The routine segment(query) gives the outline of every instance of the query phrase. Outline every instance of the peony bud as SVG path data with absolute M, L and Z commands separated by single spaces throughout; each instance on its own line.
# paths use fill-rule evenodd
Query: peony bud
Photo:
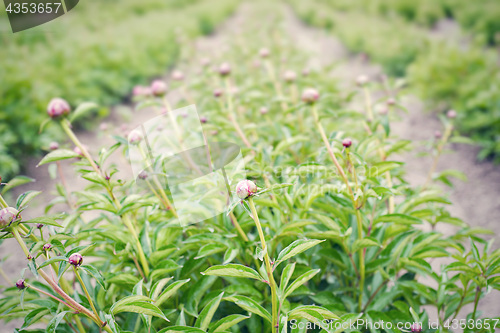
M 290 70 L 286 70 L 283 76 L 284 80 L 288 83 L 291 83 L 295 81 L 297 76 L 295 72 Z
M 304 90 L 302 94 L 302 101 L 306 102 L 304 103 L 312 104 L 316 102 L 319 98 L 319 93 L 316 89 L 310 88 L 308 88 Z
M 20 290 L 22 290 L 26 288 L 25 280 L 23 279 L 19 279 L 16 283 L 16 287 Z
M 200 119 L 201 123 L 205 124 L 205 122 L 206 124 L 208 120 L 205 116 L 201 116 Z
M 249 180 L 242 180 L 237 184 L 236 188 L 236 192 L 237 196 L 241 199 L 245 199 L 253 195 L 257 192 L 257 187 L 254 182 L 253 182 Z
M 134 145 L 138 144 L 143 138 L 141 133 L 137 130 L 133 130 L 129 133 L 128 138 L 128 140 L 129 144 Z
M 55 150 L 59 149 L 59 144 L 56 142 L 51 142 L 49 145 L 49 149 L 51 150 Z
M 61 98 L 53 98 L 49 103 L 47 108 L 47 112 L 50 117 L 52 118 L 56 118 L 65 115 L 69 114 L 71 109 L 69 104 L 68 103 L 68 102 Z
M 449 110 L 446 115 L 449 119 L 453 119 L 456 118 L 457 114 L 455 110 Z
M 352 140 L 349 138 L 347 138 L 342 141 L 342 145 L 346 148 L 349 148 L 352 144 Z
M 16 209 L 12 207 L 6 207 L 8 208 L 1 209 L 0 212 L 0 227 L 5 227 L 11 224 L 11 223 L 19 218 L 19 211 Z
M 394 98 L 389 98 L 388 100 L 387 98 L 386 104 L 390 106 L 395 105 L 396 102 Z
M 218 70 L 220 75 L 222 76 L 226 76 L 230 74 L 231 72 L 231 68 L 229 64 L 225 62 L 226 63 L 221 64 Z
M 261 50 L 260 48 L 259 54 L 261 58 L 266 58 L 270 55 L 270 51 L 266 48 L 262 48 Z
M 389 112 L 388 108 L 385 105 L 381 105 L 378 110 L 378 113 L 381 115 L 387 115 Z
M 267 107 L 261 107 L 260 109 L 260 113 L 263 115 L 267 114 L 269 111 Z
M 40 229 L 43 228 L 44 225 L 40 223 L 37 223 L 36 226 L 36 228 Z
M 52 245 L 48 243 L 46 244 L 44 244 L 43 249 L 45 251 L 47 251 L 51 249 L 52 247 Z
M 306 77 L 309 76 L 310 72 L 309 69 L 303 69 L 302 74 L 302 76 Z
M 179 70 L 174 70 L 172 73 L 172 79 L 176 81 L 180 81 L 184 80 L 184 76 L 183 72 L 182 72 Z
M 154 80 L 151 85 L 150 90 L 153 95 L 157 97 L 162 97 L 166 94 L 168 90 L 168 86 L 167 85 L 164 81 L 160 80 Z
M 69 258 L 68 260 L 69 264 L 74 265 L 72 266 L 79 267 L 83 262 L 83 257 L 81 254 L 77 253 L 73 253 Z
M 440 139 L 442 137 L 442 133 L 439 131 L 435 131 L 434 136 L 436 139 Z
M 223 92 L 221 89 L 215 89 L 213 93 L 214 97 L 218 98 L 218 97 L 222 96 Z
M 359 75 L 356 80 L 356 84 L 361 87 L 365 85 L 369 82 L 369 78 L 365 75 Z
M 411 327 L 411 332 L 414 333 L 418 333 L 422 332 L 422 328 L 420 324 L 416 323 L 413 323 Z
M 138 178 L 144 180 L 148 178 L 148 173 L 144 170 L 143 170 L 138 174 Z

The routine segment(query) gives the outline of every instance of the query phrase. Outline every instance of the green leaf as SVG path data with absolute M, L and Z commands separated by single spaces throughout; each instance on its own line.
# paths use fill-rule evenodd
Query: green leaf
M 352 253 L 355 253 L 361 249 L 368 247 L 372 247 L 375 246 L 380 247 L 380 245 L 375 239 L 371 238 L 365 238 L 361 239 L 356 239 L 353 244 L 351 249 Z
M 177 281 L 169 285 L 160 295 L 154 302 L 155 305 L 159 307 L 173 295 L 177 292 L 177 290 L 185 284 L 190 281 L 190 279 L 187 279 L 183 280 Z
M 279 287 L 282 292 L 285 290 L 291 277 L 292 277 L 295 267 L 296 264 L 294 263 L 290 264 L 288 264 L 283 270 L 281 276 L 280 286 Z
M 53 263 L 63 261 L 67 261 L 68 259 L 67 257 L 63 256 L 55 256 L 57 257 L 53 257 L 48 260 L 44 261 L 43 263 L 39 265 L 39 269 L 47 266 Z
M 125 312 L 131 312 L 153 316 L 161 318 L 168 321 L 161 310 L 153 304 L 149 303 L 152 300 L 148 297 L 140 295 L 136 295 L 134 296 L 129 296 L 122 299 L 117 302 L 110 308 L 110 312 L 114 315 L 118 313 Z
M 242 296 L 230 296 L 223 299 L 234 303 L 245 310 L 255 314 L 263 318 L 271 323 L 272 322 L 272 318 L 269 312 L 254 300 L 248 297 Z
M 37 166 L 37 167 L 45 164 L 62 160 L 81 157 L 80 155 L 71 150 L 65 149 L 58 149 L 49 153 L 41 160 Z
M 1 193 L 2 195 L 6 193 L 10 190 L 16 187 L 32 182 L 36 181 L 32 178 L 24 176 L 17 176 L 9 181 L 4 187 Z
M 227 331 L 232 327 L 242 321 L 251 317 L 238 314 L 234 314 L 223 318 L 218 321 L 214 324 L 212 329 L 209 331 L 214 333 Z
M 86 273 L 94 278 L 99 285 L 105 290 L 106 290 L 103 276 L 102 275 L 94 266 L 90 265 L 83 265 L 79 267 Z
M 399 167 L 404 164 L 402 162 L 384 161 L 385 162 L 380 162 L 373 165 L 368 168 L 367 173 L 367 177 L 370 178 L 376 177 L 386 172 L 394 169 Z
M 107 279 L 108 283 L 112 284 L 110 283 L 125 285 L 135 285 L 139 280 L 139 278 L 131 274 L 119 274 Z
M 89 102 L 86 102 L 82 103 L 72 112 L 70 118 L 69 116 L 69 121 L 72 122 L 86 115 L 90 112 L 99 108 L 99 107 L 100 106 L 95 103 Z
M 320 272 L 320 269 L 314 269 L 308 271 L 300 276 L 293 282 L 292 282 L 288 288 L 287 287 L 284 294 L 284 298 L 288 297 L 292 292 L 305 283 L 315 276 L 316 274 Z
M 16 204 L 16 208 L 19 210 L 25 206 L 32 200 L 40 194 L 43 193 L 40 191 L 29 191 L 20 195 L 17 200 Z
M 62 226 L 54 220 L 57 218 L 62 218 L 57 216 L 52 218 L 47 216 L 48 217 L 37 217 L 26 221 L 22 221 L 23 224 L 31 224 L 35 223 L 36 224 L 40 223 L 44 225 L 50 225 L 62 228 Z
M 40 307 L 28 313 L 24 318 L 24 322 L 21 328 L 22 329 L 26 328 L 33 324 L 37 322 L 44 316 L 50 313 L 50 309 Z
M 205 333 L 205 331 L 198 328 L 185 326 L 171 326 L 158 331 L 158 333 L 181 333 L 185 332 L 194 333 Z
M 204 257 L 212 255 L 226 250 L 227 246 L 224 245 L 219 243 L 210 243 L 203 245 L 199 250 L 197 256 L 196 255 L 195 259 L 200 259 Z
M 301 239 L 295 241 L 288 246 L 279 253 L 275 266 L 276 267 L 282 262 L 291 258 L 296 255 L 301 253 L 307 250 L 324 241 L 325 240 L 313 240 Z
M 221 276 L 233 277 L 250 278 L 262 281 L 262 278 L 258 272 L 251 268 L 243 265 L 237 264 L 228 264 L 224 265 L 218 265 L 212 266 L 200 274 L 208 275 Z
M 322 322 L 327 319 L 335 319 L 339 320 L 340 317 L 323 307 L 315 306 L 307 305 L 309 306 L 300 306 L 290 311 L 288 315 L 289 320 L 294 319 L 305 319 L 311 322 Z
M 202 311 L 198 317 L 195 323 L 195 327 L 197 327 L 205 331 L 206 331 L 219 305 L 221 300 L 224 293 L 225 292 L 222 292 L 216 297 L 207 304 Z
M 61 312 L 51 319 L 51 320 L 48 324 L 46 329 L 46 333 L 55 333 L 58 326 L 63 319 L 66 314 L 71 311 L 65 311 Z
M 374 221 L 374 225 L 378 224 L 379 223 L 392 223 L 406 225 L 421 224 L 422 222 L 420 219 L 409 215 L 401 214 L 388 214 L 381 216 L 377 217 Z

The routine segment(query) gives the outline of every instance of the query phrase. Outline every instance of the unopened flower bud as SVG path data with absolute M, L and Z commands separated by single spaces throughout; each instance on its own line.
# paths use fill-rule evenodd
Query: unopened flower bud
M 309 76 L 310 72 L 309 69 L 303 69 L 302 74 L 302 76 L 306 77 Z
M 69 114 L 71 109 L 70 106 L 67 101 L 61 98 L 53 98 L 49 103 L 47 108 L 47 112 L 50 117 L 52 118 L 56 118 L 65 115 Z
M 297 76 L 295 72 L 290 70 L 287 70 L 283 75 L 284 80 L 288 83 L 291 83 L 295 81 Z
M 0 212 L 0 227 L 5 227 L 9 225 L 14 221 L 18 219 L 19 211 L 16 209 L 12 207 L 6 207 L 8 208 L 1 209 Z
M 138 174 L 138 178 L 144 180 L 148 178 L 148 173 L 144 170 L 143 170 Z
M 79 267 L 83 262 L 83 257 L 81 254 L 77 253 L 73 253 L 68 259 L 69 264 L 74 265 L 72 266 Z
M 442 133 L 439 131 L 435 131 L 434 136 L 436 139 L 440 139 L 442 137 Z
M 266 58 L 270 55 L 270 51 L 266 48 L 261 48 L 263 49 L 260 49 L 259 53 L 260 57 L 265 58 Z
M 261 107 L 260 109 L 260 113 L 263 115 L 267 114 L 269 111 L 267 107 Z
M 141 133 L 137 130 L 133 130 L 129 133 L 128 138 L 129 145 L 130 144 L 135 145 L 139 143 L 143 138 Z
M 16 287 L 20 290 L 22 290 L 26 288 L 25 280 L 23 279 L 19 279 L 16 283 Z
M 213 93 L 214 97 L 218 98 L 218 97 L 222 96 L 223 92 L 221 89 L 215 89 Z
M 51 150 L 55 150 L 59 149 L 59 144 L 56 142 L 51 142 L 49 145 L 49 149 Z
M 378 112 L 381 115 L 387 115 L 389 111 L 387 107 L 384 105 L 383 105 L 379 107 Z
M 422 332 L 422 328 L 420 324 L 416 323 L 413 323 L 411 327 L 411 332 L 414 333 L 418 333 Z
M 453 119 L 456 118 L 457 114 L 455 110 L 449 110 L 446 115 L 449 119 Z
M 41 223 L 37 223 L 36 226 L 37 229 L 39 229 L 43 228 L 44 225 Z
M 356 84 L 361 87 L 367 84 L 369 80 L 369 78 L 365 75 L 359 75 L 356 80 Z
M 316 89 L 310 88 L 308 88 L 304 90 L 302 94 L 302 101 L 306 102 L 304 103 L 312 104 L 316 102 L 319 98 L 319 93 Z
M 222 64 L 221 64 L 218 70 L 220 75 L 222 76 L 226 76 L 230 74 L 231 72 L 231 68 L 229 64 L 228 63 L 224 63 Z
M 242 180 L 237 184 L 236 188 L 236 192 L 237 196 L 241 199 L 245 199 L 253 195 L 257 192 L 257 187 L 254 182 L 253 182 L 249 180 Z
M 352 140 L 349 138 L 347 138 L 342 141 L 342 145 L 346 148 L 349 148 L 352 144 Z
M 47 251 L 51 249 L 52 247 L 52 245 L 48 243 L 46 244 L 44 244 L 43 249 L 45 251 Z
M 165 96 L 168 90 L 168 86 L 167 85 L 164 81 L 160 80 L 154 80 L 151 85 L 150 90 L 153 95 L 157 97 L 161 97 Z
M 395 105 L 396 102 L 394 98 L 389 98 L 388 100 L 387 98 L 386 104 L 390 106 Z
M 208 120 L 207 119 L 205 116 L 201 116 L 200 119 L 201 123 L 207 123 Z
M 172 79 L 176 81 L 180 81 L 184 80 L 184 76 L 183 72 L 182 72 L 179 70 L 174 70 L 172 73 Z

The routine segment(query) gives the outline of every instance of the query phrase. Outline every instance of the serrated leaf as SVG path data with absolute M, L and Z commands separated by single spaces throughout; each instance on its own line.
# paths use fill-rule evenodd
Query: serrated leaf
M 249 278 L 258 280 L 263 281 L 259 273 L 253 269 L 249 267 L 243 265 L 237 264 L 227 264 L 225 265 L 221 265 L 211 266 L 201 274 L 208 275 L 221 276 L 234 277 Z

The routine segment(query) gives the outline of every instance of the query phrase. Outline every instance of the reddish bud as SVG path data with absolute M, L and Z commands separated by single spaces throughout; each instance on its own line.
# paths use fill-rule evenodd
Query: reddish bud
M 12 207 L 6 207 L 8 208 L 1 209 L 0 212 L 0 227 L 5 227 L 11 224 L 11 223 L 19 218 L 19 211 L 16 209 Z
M 457 114 L 455 110 L 449 110 L 446 115 L 449 119 L 453 119 L 456 118 Z
M 214 97 L 218 98 L 218 97 L 222 96 L 223 92 L 221 89 L 215 89 L 213 93 Z
M 391 106 L 396 104 L 396 102 L 394 98 L 390 98 L 386 101 L 387 105 Z
M 47 108 L 47 112 L 50 117 L 52 118 L 56 118 L 65 115 L 69 114 L 71 109 L 70 106 L 67 101 L 61 98 L 53 98 L 49 103 Z
M 201 123 L 207 123 L 208 119 L 206 117 L 202 116 L 200 118 Z
M 413 323 L 411 327 L 411 332 L 414 333 L 418 333 L 422 332 L 422 328 L 420 324 L 416 323 Z
M 267 114 L 269 111 L 267 107 L 261 107 L 260 109 L 260 113 L 263 115 Z
M 26 288 L 25 280 L 23 279 L 19 279 L 16 283 L 16 287 L 20 290 L 22 290 Z
M 138 178 L 144 180 L 148 178 L 148 173 L 144 170 L 143 170 L 138 174 Z
M 316 89 L 310 88 L 308 88 L 304 90 L 302 94 L 302 101 L 306 102 L 304 103 L 312 104 L 316 102 L 319 98 L 319 93 Z
M 79 267 L 83 262 L 83 257 L 81 254 L 77 253 L 73 253 L 68 259 L 69 264 L 74 265 L 72 266 Z
M 222 76 L 226 76 L 230 74 L 231 72 L 231 68 L 229 64 L 225 62 L 226 63 L 221 64 L 218 70 L 220 75 Z
M 359 75 L 356 80 L 356 84 L 361 87 L 365 85 L 369 82 L 369 78 L 365 75 Z
M 158 97 L 162 97 L 166 94 L 168 90 L 168 86 L 167 85 L 164 81 L 160 80 L 156 80 L 154 81 L 153 81 L 150 88 L 150 92 L 155 96 Z
M 36 226 L 36 228 L 40 229 L 43 228 L 44 225 L 40 223 L 37 223 Z
M 342 141 L 342 145 L 346 148 L 349 148 L 352 144 L 352 140 L 349 138 L 347 138 Z
M 49 150 L 55 150 L 59 149 L 59 144 L 56 142 L 51 142 L 49 145 Z
M 253 182 L 249 180 L 242 180 L 237 184 L 236 188 L 236 192 L 237 196 L 241 199 L 245 199 L 253 195 L 257 192 L 257 187 L 254 182 Z
M 73 151 L 77 154 L 82 157 L 84 157 L 84 155 L 82 151 L 79 147 L 74 147 Z
M 442 137 L 442 133 L 439 131 L 435 131 L 434 136 L 436 139 L 440 139 Z
M 52 245 L 48 243 L 46 244 L 44 244 L 43 249 L 45 251 L 47 251 L 51 249 L 52 247 Z
M 129 133 L 128 138 L 128 140 L 129 144 L 134 145 L 138 144 L 143 138 L 142 134 L 137 130 L 133 130 Z

